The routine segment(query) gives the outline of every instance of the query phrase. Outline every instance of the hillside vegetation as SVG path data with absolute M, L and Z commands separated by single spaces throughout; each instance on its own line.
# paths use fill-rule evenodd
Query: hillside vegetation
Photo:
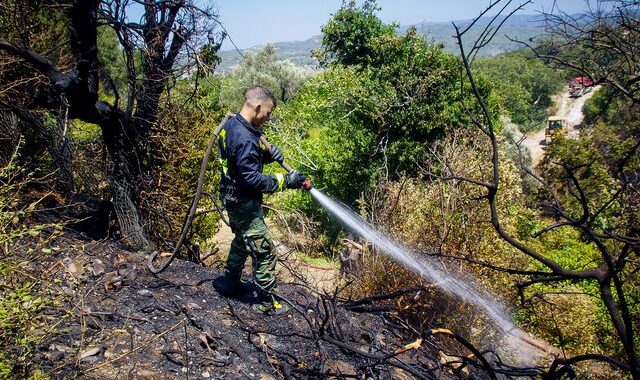
M 517 15 L 507 19 L 502 26 L 500 32 L 477 56 L 482 57 L 492 57 L 501 54 L 522 49 L 522 45 L 514 40 L 527 41 L 532 38 L 538 38 L 543 32 L 544 24 L 541 16 L 531 15 Z M 291 41 L 273 42 L 272 44 L 278 51 L 278 59 L 289 60 L 298 65 L 316 67 L 319 61 L 311 54 L 320 48 L 322 43 L 322 35 L 317 35 L 302 41 Z M 424 22 L 413 25 L 405 25 L 396 27 L 396 32 L 403 35 L 408 29 L 413 28 L 429 43 L 442 43 L 445 52 L 456 55 L 459 53 L 458 48 L 451 37 L 454 33 L 452 22 Z M 218 52 L 221 60 L 218 69 L 219 73 L 226 73 L 241 61 L 242 57 L 237 50 L 231 49 Z M 492 20 L 488 16 L 479 20 L 479 26 L 485 26 Z M 262 48 L 262 45 L 240 50 L 242 54 Z M 468 25 L 471 20 L 458 20 L 453 22 L 461 26 Z M 476 36 L 470 36 L 467 43 L 471 43 Z

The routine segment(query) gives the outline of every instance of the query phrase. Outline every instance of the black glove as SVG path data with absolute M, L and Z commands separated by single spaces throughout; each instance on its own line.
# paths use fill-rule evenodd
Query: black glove
M 275 162 L 282 163 L 284 160 L 284 156 L 281 150 L 277 146 L 273 145 L 271 145 L 271 150 L 270 154 L 273 161 Z
M 306 180 L 306 176 L 298 171 L 293 171 L 284 175 L 284 188 L 295 189 L 302 188 Z

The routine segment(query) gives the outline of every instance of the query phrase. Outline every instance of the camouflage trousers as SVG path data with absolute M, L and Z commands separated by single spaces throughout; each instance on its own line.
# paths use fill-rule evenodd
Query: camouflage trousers
M 275 269 L 277 258 L 274 245 L 264 221 L 264 216 L 260 200 L 242 200 L 234 211 L 228 211 L 230 226 L 235 235 L 230 248 L 226 263 L 225 270 L 229 275 L 240 275 L 248 256 L 252 256 L 254 267 L 255 280 L 259 286 L 266 290 L 272 290 L 276 284 Z

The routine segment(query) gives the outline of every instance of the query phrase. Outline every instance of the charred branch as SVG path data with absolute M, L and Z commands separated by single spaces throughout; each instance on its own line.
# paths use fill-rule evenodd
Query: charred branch
M 626 181 L 600 206 L 593 208 L 580 174 L 588 165 L 573 165 L 561 162 L 568 194 L 578 206 L 577 217 L 563 209 L 559 197 L 551 191 L 556 203 L 555 208 L 562 219 L 536 233 L 533 237 L 538 237 L 555 229 L 565 227 L 573 228 L 579 231 L 598 247 L 603 264 L 581 270 L 568 270 L 559 263 L 536 251 L 509 234 L 501 225 L 496 201 L 500 183 L 498 168 L 500 159 L 492 116 L 475 82 L 469 63 L 474 55 L 495 32 L 492 28 L 498 18 L 494 18 L 482 32 L 468 54 L 464 48 L 461 40 L 478 19 L 462 30 L 454 25 L 464 70 L 480 109 L 480 117 L 471 115 L 474 124 L 488 137 L 491 148 L 489 160 L 493 170 L 492 178 L 487 182 L 458 175 L 454 173 L 447 178 L 464 181 L 484 188 L 491 215 L 491 222 L 501 238 L 520 251 L 544 265 L 552 271 L 548 275 L 522 282 L 519 286 L 521 297 L 524 288 L 537 283 L 590 279 L 598 281 L 601 296 L 629 361 L 627 367 L 634 379 L 640 378 L 640 365 L 634 342 L 633 318 L 629 312 L 626 296 L 620 276 L 626 262 L 615 256 L 615 243 L 625 245 L 622 256 L 628 255 L 631 247 L 635 244 L 635 236 L 621 237 L 608 228 L 595 226 L 597 218 L 617 200 L 621 198 L 628 186 Z M 571 45 L 588 47 L 594 52 L 595 58 L 582 59 L 583 54 L 576 58 L 570 55 L 542 53 L 528 44 L 539 58 L 589 77 L 596 83 L 607 84 L 625 96 L 634 104 L 638 103 L 637 90 L 637 56 L 634 52 L 637 33 L 635 26 L 629 28 L 629 24 L 637 25 L 637 5 L 613 1 L 611 13 L 589 13 L 593 23 L 586 23 L 566 15 L 558 16 L 547 14 L 546 18 L 559 38 L 555 40 L 565 44 L 565 50 L 570 51 Z M 512 2 L 506 0 L 498 15 L 502 14 Z M 616 360 L 606 356 L 606 361 L 621 368 Z M 635 145 L 623 161 L 634 155 L 638 144 Z M 624 162 L 618 169 L 619 177 L 624 177 Z M 552 190 L 541 177 L 536 177 L 547 189 Z M 492 2 L 489 8 L 495 7 L 500 2 Z M 571 366 L 566 366 L 564 370 L 569 371 Z

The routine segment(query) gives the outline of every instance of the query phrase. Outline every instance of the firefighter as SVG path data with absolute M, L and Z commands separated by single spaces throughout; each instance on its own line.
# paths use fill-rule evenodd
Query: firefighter
M 277 147 L 273 145 L 270 152 L 260 147 L 259 139 L 262 134 L 261 128 L 269 119 L 276 105 L 276 101 L 271 91 L 262 86 L 252 86 L 246 90 L 244 104 L 240 112 L 230 117 L 223 126 L 218 139 L 218 152 L 222 167 L 222 177 L 220 185 L 220 196 L 228 213 L 230 226 L 235 236 L 231 244 L 225 267 L 224 276 L 220 291 L 224 296 L 234 296 L 250 289 L 252 283 L 241 280 L 242 270 L 248 255 L 252 256 L 254 263 L 254 272 L 259 302 L 253 305 L 254 310 L 269 314 L 282 314 L 288 312 L 288 305 L 279 302 L 272 294 L 276 284 L 275 268 L 277 259 L 274 245 L 265 222 L 262 207 L 262 198 L 264 193 L 268 194 L 287 189 L 297 189 L 302 188 L 306 179 L 302 173 L 295 171 L 285 174 L 262 174 L 263 164 L 275 162 L 282 163 L 284 159 L 283 152 Z

